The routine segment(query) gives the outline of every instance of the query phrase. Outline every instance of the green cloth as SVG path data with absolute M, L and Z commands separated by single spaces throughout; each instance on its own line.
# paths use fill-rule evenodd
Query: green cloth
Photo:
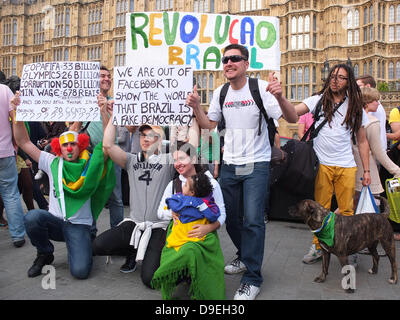
M 160 266 L 156 271 L 154 275 L 151 283 L 154 289 L 161 290 L 163 299 L 171 299 L 171 296 L 177 284 L 177 281 L 187 276 L 191 278 L 190 293 L 192 299 L 201 300 L 217 300 L 226 299 L 225 292 L 224 269 L 224 260 L 218 236 L 216 231 L 206 234 L 204 241 L 190 242 L 185 243 L 177 252 L 174 248 L 164 247 L 162 251 Z M 167 238 L 170 234 L 173 222 L 171 221 L 167 231 Z
M 324 226 L 320 232 L 316 232 L 315 234 L 319 241 L 320 241 L 324 242 L 327 246 L 332 247 L 334 244 L 334 236 L 335 218 L 335 214 L 331 212 L 331 218 L 330 220 L 325 227 Z M 329 218 L 329 215 L 324 218 L 322 225 L 324 225 L 326 220 Z
M 71 162 L 63 161 L 63 176 L 66 184 L 77 181 L 84 174 L 85 178 L 82 186 L 76 190 L 70 189 L 67 185 L 63 184 L 66 212 L 67 219 L 73 216 L 83 205 L 91 197 L 91 205 L 92 215 L 96 221 L 113 190 L 115 185 L 116 180 L 114 166 L 112 160 L 108 158 L 105 165 L 104 160 L 104 156 L 102 148 L 102 142 L 95 147 L 86 169 L 86 160 L 80 159 L 76 162 Z M 53 175 L 54 185 L 58 199 L 60 199 L 58 180 L 58 168 L 60 157 L 56 157 L 52 162 L 50 167 Z M 105 169 L 105 175 L 102 174 Z

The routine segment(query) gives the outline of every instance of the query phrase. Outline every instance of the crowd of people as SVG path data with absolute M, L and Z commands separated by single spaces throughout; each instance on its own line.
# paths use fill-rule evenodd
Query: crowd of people
M 15 113 L 20 103 L 18 78 L 0 79 L 0 172 L 0 194 L 4 204 L 0 209 L 0 225 L 8 228 L 15 248 L 23 247 L 27 235 L 36 251 L 36 256 L 28 271 L 29 278 L 40 275 L 43 267 L 54 261 L 54 241 L 66 242 L 70 274 L 79 279 L 89 278 L 94 256 L 125 256 L 125 263 L 119 268 L 124 274 L 135 271 L 139 261 L 142 282 L 150 288 L 161 290 L 163 298 L 169 299 L 178 283 L 188 282 L 192 299 L 226 299 L 224 274 L 244 273 L 233 299 L 252 300 L 257 297 L 263 282 L 262 268 L 265 239 L 264 210 L 268 207 L 271 151 L 267 122 L 263 120 L 262 111 L 275 120 L 282 118 L 291 123 L 299 122 L 299 139 L 313 123 L 317 104 L 323 105 L 317 125 L 328 119 L 312 143 L 320 164 L 315 183 L 315 200 L 330 210 L 333 194 L 338 203 L 337 214 L 353 215 L 362 186 L 370 185 L 373 195 L 384 192 L 378 169 L 383 166 L 395 177 L 400 178 L 400 166 L 387 156 L 387 141 L 400 140 L 400 108 L 392 109 L 389 119 L 392 133 L 386 133 L 386 117 L 374 79 L 370 76 L 355 78 L 352 68 L 343 63 L 334 66 L 320 91 L 295 106 L 284 97 L 281 83 L 272 75 L 269 81 L 257 80 L 258 90 L 264 110 L 259 109 L 254 99 L 246 73 L 249 67 L 249 51 L 241 45 L 233 44 L 225 47 L 222 59 L 223 71 L 229 85 L 223 94 L 221 86 L 215 90 L 207 114 L 202 107 L 196 85 L 185 102 L 193 109 L 194 119 L 192 127 L 174 127 L 169 132 L 170 139 L 169 152 L 164 151 L 165 130 L 157 125 L 143 124 L 137 127 L 123 127 L 112 124 L 113 99 L 109 94 L 112 82 L 111 72 L 105 67 L 100 67 L 100 92 L 98 100 L 102 120 L 83 123 L 48 122 L 44 123 L 15 121 Z M 217 232 L 224 223 L 237 252 L 237 257 L 225 266 Z M 105 206 L 110 211 L 110 229 L 97 235 L 96 220 Z M 304 263 L 315 263 L 322 255 L 318 240 L 314 237 L 310 250 L 303 258 Z M 124 219 L 124 181 L 128 182 L 129 217 Z M 44 196 L 38 182 L 44 179 L 48 182 L 48 201 Z M 216 132 L 222 121 L 225 133 L 222 142 Z M 20 198 L 22 193 L 28 212 L 24 214 Z M 396 232 L 399 221 L 391 221 Z M 1 215 L 5 207 L 7 220 Z M 351 263 L 358 263 L 355 255 Z M 38 203 L 34 208 L 33 199 Z

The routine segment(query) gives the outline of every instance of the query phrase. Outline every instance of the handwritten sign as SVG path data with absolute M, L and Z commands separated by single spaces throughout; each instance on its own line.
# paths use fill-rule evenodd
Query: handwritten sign
M 114 67 L 114 96 L 113 123 L 117 125 L 133 125 L 148 124 L 164 126 L 181 125 L 187 125 L 191 122 L 192 108 L 185 105 L 187 95 L 192 91 L 193 77 L 193 72 L 191 66 L 127 66 L 123 67 Z
M 97 102 L 97 96 L 100 92 L 99 85 L 99 76 L 100 64 L 95 62 L 43 62 L 24 65 L 21 80 L 21 86 L 20 90 L 21 104 L 17 109 L 16 117 L 17 121 L 96 121 L 100 120 L 100 111 Z
M 194 70 L 222 70 L 221 60 L 223 48 L 234 43 L 243 45 L 248 48 L 250 54 L 249 59 L 250 65 L 248 70 L 280 70 L 279 21 L 278 17 L 260 16 L 241 16 L 216 14 L 169 12 L 136 12 L 127 14 L 126 35 L 126 50 L 127 64 L 144 65 L 156 64 L 163 65 L 191 65 Z

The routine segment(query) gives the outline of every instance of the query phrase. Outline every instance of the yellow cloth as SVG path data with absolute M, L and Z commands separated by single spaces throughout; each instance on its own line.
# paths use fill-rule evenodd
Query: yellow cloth
M 354 214 L 353 207 L 353 198 L 355 191 L 355 183 L 357 167 L 346 168 L 335 166 L 326 166 L 320 164 L 317 176 L 315 182 L 315 187 L 314 196 L 315 200 L 325 208 L 330 210 L 332 198 L 334 191 L 336 197 L 339 209 L 341 215 L 350 216 Z M 320 247 L 317 239 L 314 235 L 313 240 L 313 244 L 315 244 L 318 250 Z
M 189 241 L 196 242 L 202 240 L 203 242 L 206 236 L 204 236 L 201 238 L 189 238 L 188 233 L 192 230 L 194 225 L 201 224 L 206 225 L 204 224 L 209 224 L 209 221 L 205 218 L 197 220 L 187 223 L 183 223 L 178 219 L 177 224 L 173 223 L 172 229 L 170 234 L 166 240 L 167 242 L 167 248 L 174 248 L 177 252 L 181 247 L 181 246 Z
M 81 176 L 79 179 L 74 182 L 65 183 L 67 182 L 66 181 L 63 177 L 63 181 L 64 185 L 65 185 L 72 190 L 76 191 L 77 190 L 83 185 L 85 178 L 85 176 Z M 90 154 L 86 149 L 80 153 L 80 159 L 84 159 L 86 162 L 88 161 L 90 157 Z M 104 175 L 104 170 L 103 172 L 103 177 Z
M 393 123 L 394 122 L 400 122 L 400 113 L 397 107 L 395 108 L 394 108 L 390 111 L 389 120 L 388 119 L 389 124 Z M 397 142 L 398 141 L 394 141 L 392 142 L 393 144 Z
M 16 161 L 17 170 L 18 174 L 19 174 L 22 168 L 28 168 L 28 166 L 27 166 L 25 161 L 18 155 L 17 154 Z

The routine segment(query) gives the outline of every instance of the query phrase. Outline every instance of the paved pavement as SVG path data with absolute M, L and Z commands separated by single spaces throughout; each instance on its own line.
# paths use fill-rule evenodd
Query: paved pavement
M 307 251 L 311 243 L 311 234 L 304 224 L 280 221 L 271 221 L 266 226 L 266 242 L 263 269 L 264 283 L 257 300 L 346 300 L 350 299 L 365 300 L 397 300 L 400 296 L 400 283 L 396 285 L 390 285 L 388 281 L 390 274 L 390 266 L 387 257 L 381 257 L 379 273 L 375 275 L 368 274 L 368 270 L 372 265 L 372 258 L 367 255 L 359 255 L 359 265 L 356 275 L 356 290 L 354 294 L 345 293 L 341 286 L 343 275 L 337 258 L 333 256 L 330 265 L 329 274 L 325 283 L 316 283 L 312 281 L 321 272 L 321 262 L 307 266 L 300 261 Z M 106 257 L 95 257 L 92 271 L 88 280 L 75 280 L 69 273 L 66 247 L 64 243 L 55 243 L 55 259 L 53 263 L 56 273 L 55 289 L 43 289 L 42 284 L 45 275 L 34 278 L 27 278 L 27 271 L 35 257 L 36 253 L 28 238 L 26 244 L 21 248 L 16 248 L 12 245 L 8 230 L 0 227 L 0 300 L 87 300 L 91 299 L 100 300 L 157 300 L 162 298 L 160 292 L 152 290 L 142 284 L 139 270 L 129 274 L 123 274 L 118 270 L 125 260 L 121 257 L 113 257 L 111 264 L 106 264 Z M 219 232 L 225 262 L 229 262 L 234 258 L 235 250 L 224 227 Z M 227 299 L 232 299 L 240 281 L 241 275 L 225 275 Z M 100 216 L 98 223 L 99 233 L 109 228 L 109 212 L 105 209 Z M 184 297 L 184 287 L 179 289 L 177 296 Z M 397 250 L 397 261 L 400 257 L 399 244 Z M 129 209 L 125 206 L 125 215 Z

